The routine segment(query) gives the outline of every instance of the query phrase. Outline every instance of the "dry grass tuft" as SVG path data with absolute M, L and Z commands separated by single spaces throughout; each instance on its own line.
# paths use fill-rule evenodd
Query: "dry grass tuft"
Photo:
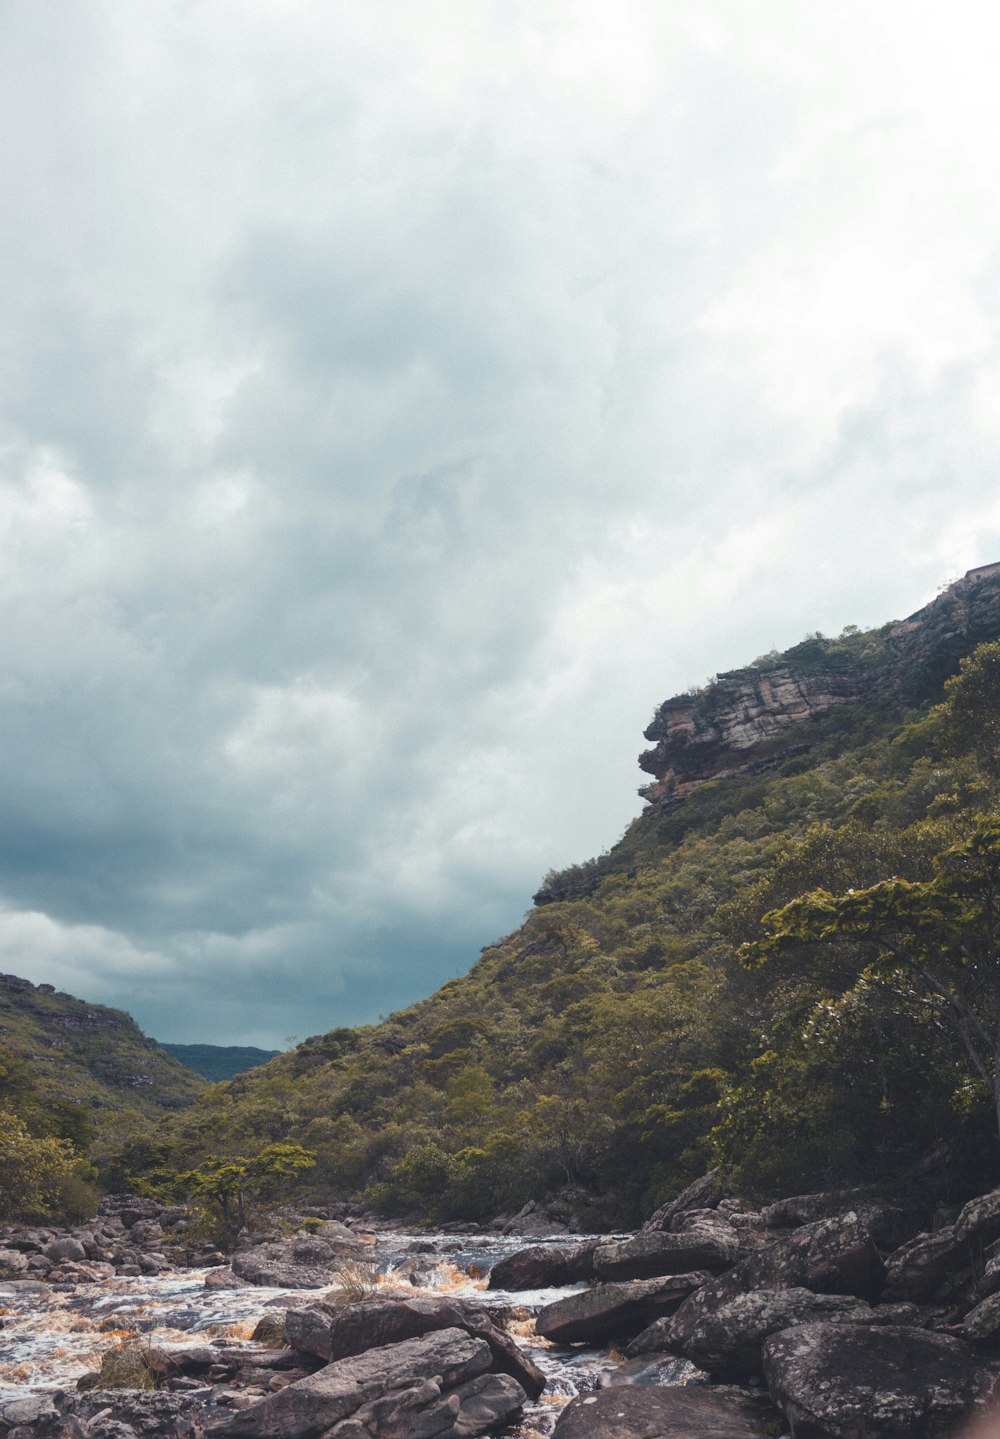
M 251 1337 L 253 1341 L 266 1347 L 278 1349 L 285 1347 L 285 1318 L 284 1313 L 267 1313 L 261 1317 L 254 1328 Z
M 378 1291 L 378 1270 L 376 1264 L 368 1261 L 347 1260 L 335 1272 L 335 1285 L 321 1297 L 324 1303 L 337 1309 L 375 1297 Z
M 156 1377 L 149 1363 L 149 1346 L 127 1341 L 104 1352 L 101 1358 L 99 1387 L 103 1389 L 129 1389 L 150 1390 L 156 1388 Z

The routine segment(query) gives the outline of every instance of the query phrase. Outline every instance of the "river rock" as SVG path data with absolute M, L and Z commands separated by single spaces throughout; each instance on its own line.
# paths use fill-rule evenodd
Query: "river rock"
M 642 1345 L 675 1348 L 694 1364 L 716 1379 L 740 1383 L 762 1374 L 762 1344 L 771 1334 L 808 1322 L 876 1322 L 875 1313 L 866 1302 L 845 1296 L 817 1295 L 803 1287 L 776 1291 L 758 1291 L 735 1297 L 727 1303 L 702 1315 L 696 1323 L 681 1326 L 683 1340 L 678 1343 L 670 1329 L 671 1321 L 661 1321 L 636 1339 L 626 1350 L 630 1357 L 644 1352 Z
M 40 1426 L 49 1424 L 58 1419 L 60 1412 L 60 1404 L 64 1397 L 61 1391 L 48 1392 L 44 1391 L 30 1391 L 21 1396 L 0 1398 L 0 1425 L 11 1428 L 18 1426 Z
M 882 1287 L 884 1266 L 868 1227 L 854 1210 L 842 1215 L 805 1225 L 744 1259 L 730 1272 L 741 1291 L 805 1287 L 816 1293 L 852 1295 L 872 1302 L 878 1299 Z
M 27 1273 L 29 1266 L 29 1261 L 27 1255 L 19 1250 L 11 1248 L 1 1248 L 0 1253 L 0 1277 L 6 1279 L 23 1275 Z
M 492 1356 L 488 1344 L 454 1328 L 374 1349 L 332 1363 L 311 1376 L 290 1384 L 259 1402 L 210 1427 L 207 1433 L 239 1439 L 312 1439 L 331 1430 L 365 1407 L 365 1418 L 372 1427 L 357 1425 L 357 1439 L 372 1439 L 383 1426 L 374 1404 L 388 1395 L 385 1429 L 391 1430 L 392 1410 L 406 1393 L 405 1407 L 414 1411 L 429 1410 L 443 1429 L 454 1421 L 461 1407 L 461 1398 L 453 1394 L 450 1406 L 447 1391 L 454 1391 L 491 1369 Z M 414 1436 L 437 1433 L 435 1426 L 422 1431 L 414 1413 L 403 1432 Z M 338 1431 L 346 1439 L 355 1432 L 351 1429 Z
M 285 1341 L 299 1351 L 327 1361 L 340 1360 L 379 1347 L 442 1330 L 459 1329 L 488 1343 L 492 1357 L 492 1370 L 513 1376 L 531 1397 L 538 1397 L 546 1383 L 544 1374 L 504 1330 L 497 1325 L 488 1314 L 460 1300 L 448 1297 L 421 1296 L 408 1299 L 360 1301 L 332 1313 L 315 1306 L 289 1310 L 285 1319 Z
M 706 1270 L 687 1274 L 618 1283 L 599 1284 L 588 1290 L 568 1296 L 542 1308 L 536 1318 L 536 1332 L 542 1337 L 558 1343 L 593 1342 L 631 1338 L 655 1319 L 674 1312 L 689 1295 L 712 1278 Z
M 640 1232 L 653 1231 L 670 1231 L 676 1220 L 687 1211 L 713 1209 L 717 1207 L 724 1195 L 724 1188 L 719 1169 L 713 1169 L 696 1180 L 672 1200 L 660 1207 L 644 1223 Z
M 519 1250 L 499 1260 L 489 1271 L 488 1288 L 513 1291 L 567 1285 L 593 1278 L 595 1272 L 594 1255 L 601 1241 L 590 1241 L 571 1248 L 548 1245 L 537 1245 Z
M 205 1403 L 188 1395 L 157 1390 L 102 1389 L 89 1391 L 73 1396 L 66 1406 L 66 1411 L 84 1422 L 89 1432 L 109 1420 L 130 1426 L 139 1439 L 199 1439 L 206 1417 Z
M 1000 1188 L 967 1202 L 961 1210 L 955 1223 L 955 1234 L 957 1239 L 961 1241 L 975 1240 L 982 1244 L 1000 1238 Z
M 555 1201 L 542 1202 L 530 1199 L 515 1216 L 502 1224 L 502 1233 L 510 1235 L 521 1235 L 527 1237 L 545 1237 L 569 1234 L 580 1227 L 570 1207 Z
M 716 1228 L 706 1229 L 693 1228 L 679 1233 L 658 1231 L 641 1232 L 629 1240 L 597 1246 L 593 1258 L 595 1272 L 600 1279 L 642 1279 L 664 1275 L 685 1274 L 697 1268 L 717 1272 L 732 1266 L 739 1254 L 739 1240 L 731 1226 L 724 1222 Z
M 973 1279 L 972 1258 L 968 1242 L 958 1237 L 955 1225 L 946 1225 L 934 1233 L 922 1233 L 895 1251 L 887 1260 L 884 1296 L 890 1300 L 933 1301 L 948 1299 L 970 1285 Z
M 46 1245 L 43 1251 L 46 1257 L 56 1262 L 67 1261 L 85 1261 L 88 1256 L 84 1245 L 77 1239 L 70 1236 L 63 1236 L 52 1241 Z
M 339 1257 L 355 1256 L 361 1247 L 355 1242 L 309 1236 L 271 1242 L 238 1252 L 231 1258 L 231 1268 L 238 1277 L 253 1285 L 276 1287 L 318 1289 L 330 1287 Z
M 552 1439 L 761 1439 L 774 1433 L 776 1416 L 764 1400 L 737 1391 L 700 1387 L 623 1386 L 606 1389 L 576 1398 L 564 1409 L 553 1431 Z
M 982 1301 L 965 1315 L 962 1325 L 964 1336 L 973 1343 L 985 1346 L 993 1346 L 1000 1342 L 1000 1294 L 995 1293 Z
M 977 1359 L 969 1344 L 950 1336 L 906 1328 L 817 1323 L 801 1325 L 770 1337 L 763 1347 L 764 1371 L 772 1397 L 787 1416 L 794 1434 L 819 1439 L 932 1439 L 951 1433 L 972 1410 L 989 1398 L 997 1373 Z

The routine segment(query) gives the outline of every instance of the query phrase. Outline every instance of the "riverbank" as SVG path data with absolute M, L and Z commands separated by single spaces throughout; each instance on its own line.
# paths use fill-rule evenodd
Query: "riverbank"
M 296 1233 L 250 1237 L 230 1256 L 197 1247 L 185 1211 L 119 1197 L 93 1223 L 64 1232 L 8 1225 L 0 1250 L 18 1272 L 0 1280 L 0 1439 L 380 1439 L 460 1439 L 501 1430 L 566 1439 L 692 1434 L 757 1439 L 790 1431 L 801 1439 L 935 1439 L 954 1432 L 988 1403 L 1000 1375 L 1000 1190 L 950 1210 L 852 1193 L 799 1196 L 751 1211 L 709 1175 L 660 1210 L 633 1236 L 552 1235 L 555 1221 L 539 1206 L 513 1226 L 539 1233 L 432 1233 L 372 1228 L 369 1216 L 305 1217 Z M 126 1389 L 109 1387 L 116 1356 L 133 1364 Z

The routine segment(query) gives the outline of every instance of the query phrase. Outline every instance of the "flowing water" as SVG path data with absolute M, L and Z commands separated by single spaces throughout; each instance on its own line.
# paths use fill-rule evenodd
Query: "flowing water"
M 206 1270 L 181 1270 L 161 1276 L 117 1277 L 91 1284 L 49 1286 L 30 1282 L 0 1283 L 0 1397 L 6 1398 L 27 1388 L 72 1387 L 83 1373 L 99 1368 L 102 1353 L 116 1344 L 137 1337 L 154 1345 L 225 1341 L 227 1348 L 247 1343 L 259 1318 L 268 1313 L 316 1301 L 317 1292 L 248 1286 L 230 1289 L 206 1289 Z M 527 1407 L 520 1433 L 548 1433 L 561 1409 L 573 1396 L 611 1381 L 622 1357 L 604 1350 L 554 1347 L 534 1335 L 533 1314 L 539 1307 L 584 1286 L 511 1292 L 487 1289 L 485 1274 L 498 1259 L 531 1242 L 522 1238 L 393 1232 L 382 1236 L 365 1257 L 377 1265 L 380 1294 L 446 1294 L 501 1311 L 510 1333 L 545 1372 L 549 1383 L 539 1401 Z M 695 1371 L 683 1361 L 666 1359 L 652 1365 L 639 1382 L 678 1383 Z

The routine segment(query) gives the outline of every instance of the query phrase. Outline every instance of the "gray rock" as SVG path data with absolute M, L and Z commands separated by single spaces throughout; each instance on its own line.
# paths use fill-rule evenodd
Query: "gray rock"
M 566 1285 L 594 1278 L 594 1256 L 599 1241 L 589 1241 L 573 1247 L 546 1245 L 537 1245 L 518 1250 L 498 1261 L 490 1268 L 488 1288 L 512 1291 Z
M 248 1283 L 262 1286 L 304 1288 L 328 1288 L 340 1260 L 346 1257 L 357 1257 L 361 1250 L 361 1244 L 350 1235 L 347 1239 L 339 1237 L 299 1236 L 254 1246 L 235 1254 L 230 1261 L 233 1272 Z
M 68 1411 L 84 1422 L 89 1432 L 111 1423 L 124 1424 L 133 1430 L 138 1439 L 199 1439 L 206 1413 L 205 1405 L 189 1395 L 175 1394 L 161 1390 L 105 1390 L 92 1390 L 73 1396 L 67 1407 Z M 129 1439 L 109 1428 L 105 1439 Z
M 43 1251 L 46 1257 L 56 1262 L 67 1261 L 84 1261 L 88 1258 L 85 1246 L 77 1239 L 67 1236 L 56 1239 L 46 1245 Z
M 443 1396 L 437 1379 L 433 1379 L 405 1390 L 393 1392 L 361 1408 L 329 1431 L 329 1439 L 415 1439 L 463 1439 L 501 1425 L 516 1416 L 525 1401 L 524 1391 L 509 1376 L 486 1374 L 470 1380 Z
M 27 1255 L 19 1250 L 4 1248 L 0 1250 L 0 1275 L 5 1279 L 22 1275 L 28 1272 L 29 1262 Z
M 987 1243 L 1000 1237 L 1000 1188 L 970 1201 L 961 1209 L 955 1224 L 955 1234 L 957 1239 L 961 1241 L 975 1240 L 981 1243 Z
M 712 1229 L 693 1228 L 680 1233 L 654 1232 L 641 1232 L 631 1239 L 598 1247 L 594 1253 L 594 1270 L 600 1279 L 643 1279 L 662 1275 L 683 1274 L 696 1269 L 705 1269 L 715 1272 L 728 1268 L 737 1260 L 740 1242 L 731 1226 L 724 1222 Z
M 627 1282 L 602 1284 L 543 1307 L 536 1318 L 536 1332 L 542 1337 L 558 1343 L 601 1342 L 611 1339 L 628 1339 L 650 1324 L 654 1319 L 673 1313 L 688 1296 L 712 1278 L 706 1270 L 687 1274 Z
M 0 1400 L 0 1424 L 12 1427 L 24 1425 L 28 1426 L 41 1425 L 52 1422 L 58 1418 L 60 1413 L 59 1404 L 63 1398 L 62 1392 L 32 1391 L 18 1397 Z
M 819 1439 L 941 1439 L 987 1399 L 997 1378 L 994 1370 L 978 1361 L 970 1345 L 949 1336 L 914 1329 L 817 1323 L 802 1325 L 770 1337 L 763 1346 L 764 1369 L 771 1395 L 789 1420 L 794 1434 Z
M 344 1359 L 371 1349 L 447 1329 L 459 1329 L 488 1343 L 492 1355 L 492 1370 L 510 1375 L 534 1398 L 545 1386 L 544 1374 L 487 1313 L 463 1301 L 443 1296 L 423 1296 L 410 1299 L 361 1301 L 330 1314 L 318 1306 L 289 1310 L 285 1318 L 285 1340 L 299 1351 L 328 1361 Z
M 205 1289 L 225 1289 L 242 1287 L 242 1282 L 236 1275 L 231 1267 L 223 1265 L 212 1269 L 206 1274 L 204 1285 Z
M 553 1439 L 762 1439 L 775 1433 L 776 1416 L 764 1400 L 735 1391 L 702 1387 L 621 1386 L 574 1398 L 560 1416 L 553 1432 Z
M 966 1315 L 963 1321 L 963 1331 L 966 1338 L 975 1344 L 989 1346 L 1000 1343 L 1000 1293 L 995 1293 L 982 1301 Z
M 972 1282 L 972 1257 L 968 1242 L 959 1238 L 955 1225 L 947 1225 L 933 1233 L 922 1233 L 895 1251 L 887 1260 L 884 1293 L 886 1300 L 936 1301 L 950 1298 Z
M 660 1207 L 643 1224 L 641 1232 L 673 1230 L 675 1220 L 688 1211 L 703 1209 L 713 1209 L 718 1206 L 724 1194 L 724 1190 L 719 1169 L 713 1169 L 695 1181 L 672 1200 Z
M 407 1408 L 435 1407 L 445 1390 L 454 1390 L 489 1370 L 492 1357 L 487 1343 L 452 1328 L 379 1348 L 333 1362 L 315 1374 L 288 1385 L 259 1402 L 210 1427 L 207 1433 L 239 1439 L 313 1439 L 388 1395 L 392 1404 L 400 1391 L 412 1391 Z M 456 1414 L 460 1404 L 449 1406 Z M 405 1432 L 413 1433 L 412 1421 Z
M 805 1322 L 875 1323 L 874 1313 L 866 1302 L 843 1296 L 818 1295 L 802 1287 L 777 1291 L 758 1291 L 738 1296 L 727 1303 L 702 1315 L 695 1324 L 677 1324 L 677 1316 L 665 1326 L 670 1349 L 678 1349 L 690 1361 L 716 1379 L 740 1383 L 762 1374 L 762 1344 L 771 1335 Z M 627 1350 L 630 1356 L 641 1353 L 642 1335 Z

